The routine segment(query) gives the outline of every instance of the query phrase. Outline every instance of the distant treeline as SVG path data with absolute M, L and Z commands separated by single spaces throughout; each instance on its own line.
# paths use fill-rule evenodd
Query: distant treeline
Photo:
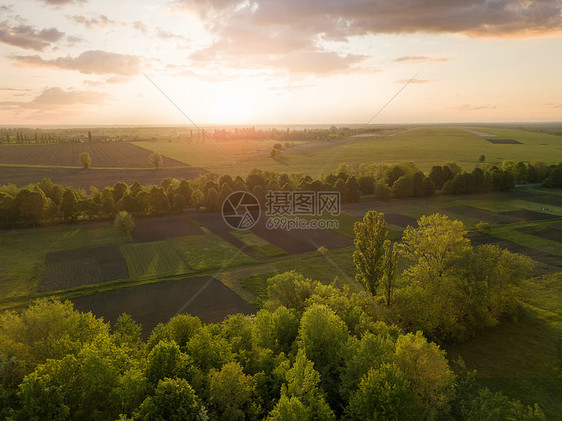
M 94 142 L 107 141 L 120 141 L 124 139 L 122 137 L 116 138 L 112 138 L 106 135 L 92 135 L 91 130 L 83 134 L 69 134 L 64 132 L 60 133 L 56 132 L 49 132 L 38 130 L 28 130 L 22 131 L 18 130 L 6 129 L 0 132 L 0 144 L 23 144 L 66 143 Z
M 161 215 L 193 209 L 205 208 L 209 213 L 218 211 L 224 199 L 234 191 L 247 191 L 252 193 L 264 204 L 267 190 L 302 191 L 339 191 L 344 203 L 357 202 L 362 195 L 372 195 L 380 199 L 432 196 L 436 190 L 442 189 L 445 194 L 463 194 L 511 190 L 516 183 L 541 182 L 548 187 L 562 187 L 562 164 L 548 166 L 540 162 L 527 163 L 523 162 L 514 163 L 505 161 L 501 168 L 494 166 L 486 169 L 476 168 L 470 173 L 465 172 L 455 163 L 434 166 L 428 174 L 419 171 L 413 163 L 393 164 L 363 164 L 354 169 L 342 163 L 335 174 L 321 175 L 315 179 L 304 174 L 283 174 L 270 171 L 254 170 L 245 178 L 226 175 L 206 174 L 191 180 L 179 180 L 168 177 L 161 180 L 160 185 L 142 185 L 138 182 L 128 185 L 120 181 L 101 190 L 93 187 L 88 191 L 54 184 L 48 179 L 19 189 L 13 184 L 0 186 L 0 228 L 14 228 L 69 221 L 113 218 L 117 211 L 126 211 L 134 215 Z
M 262 129 L 256 130 L 255 127 L 248 128 L 220 129 L 215 129 L 213 134 L 209 135 L 216 140 L 263 140 L 268 139 L 282 141 L 294 141 L 298 140 L 315 141 L 326 141 L 338 139 L 364 133 L 370 133 L 381 129 L 367 128 L 354 129 L 347 127 L 341 127 L 331 126 L 330 128 L 324 129 L 308 129 L 306 128 L 301 130 L 288 128 L 284 130 L 275 128 L 271 128 L 266 130 Z

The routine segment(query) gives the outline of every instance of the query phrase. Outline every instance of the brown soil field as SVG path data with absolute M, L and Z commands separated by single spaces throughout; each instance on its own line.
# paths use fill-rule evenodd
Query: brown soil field
M 485 139 L 492 144 L 520 144 L 522 143 L 518 141 L 513 139 L 502 139 L 494 138 Z
M 61 290 L 71 288 L 76 286 L 93 284 L 115 280 L 129 278 L 127 264 L 118 246 L 106 246 L 102 247 L 75 249 L 48 253 L 46 257 L 45 268 L 38 286 L 38 292 Z
M 316 251 L 318 247 L 324 246 L 330 249 L 347 247 L 353 245 L 353 241 L 330 230 L 296 230 L 288 231 L 280 229 L 271 230 L 266 228 L 263 217 L 250 231 L 272 244 L 284 250 L 289 254 L 295 254 L 307 252 Z M 255 257 L 255 253 L 240 240 L 231 234 L 232 229 L 228 227 L 222 218 L 221 214 L 214 213 L 212 214 L 199 214 L 195 216 L 195 219 L 217 235 L 234 245 L 253 257 Z
M 80 153 L 90 153 L 92 167 L 141 168 L 152 168 L 149 158 L 152 152 L 148 150 L 126 142 L 101 142 L 99 143 L 66 143 L 22 145 L 6 145 L 0 146 L 0 164 L 60 166 L 73 166 L 80 167 L 79 159 Z M 186 164 L 163 155 L 162 167 L 186 167 Z
M 385 213 L 384 216 L 386 222 L 395 225 L 399 227 L 405 228 L 408 226 L 417 227 L 418 225 L 416 219 L 411 217 L 399 214 L 393 213 Z
M 203 225 L 214 234 L 229 242 L 236 247 L 243 250 L 244 252 L 253 257 L 256 257 L 255 252 L 242 241 L 231 234 L 231 228 L 227 226 L 223 219 L 221 214 L 217 213 L 208 213 L 204 214 L 202 213 L 194 216 L 194 219 Z
M 517 193 L 519 197 L 524 200 L 546 205 L 558 206 L 562 206 L 562 196 L 552 193 L 538 193 L 521 191 Z
M 23 187 L 30 183 L 35 183 L 40 181 L 44 178 L 50 178 L 53 183 L 78 188 L 83 188 L 88 189 L 91 185 L 101 189 L 107 186 L 112 186 L 119 181 L 131 184 L 136 181 L 142 184 L 159 184 L 162 179 L 167 177 L 191 179 L 207 172 L 197 167 L 174 168 L 146 169 L 135 169 L 131 170 L 121 169 L 42 168 L 26 167 L 0 167 L 0 185 L 12 183 L 19 187 Z
M 560 218 L 560 216 L 533 211 L 527 210 L 517 210 L 511 211 L 500 212 L 501 215 L 511 216 L 523 219 L 529 221 L 537 221 L 551 219 L 556 219 Z
M 187 236 L 204 234 L 201 229 L 192 223 L 190 218 L 185 215 L 180 215 L 171 217 L 155 218 L 139 218 L 135 219 L 135 227 L 131 232 L 134 242 L 151 242 Z
M 478 232 L 469 232 L 467 236 L 471 241 L 472 245 L 476 246 L 484 244 L 493 244 L 506 249 L 512 252 L 528 256 L 533 259 L 536 263 L 533 273 L 534 276 L 538 276 L 549 273 L 559 272 L 562 268 L 562 263 L 557 256 L 545 254 L 532 248 L 521 245 L 511 241 L 497 238 L 489 234 Z
M 281 229 L 268 229 L 265 225 L 263 218 L 256 226 L 252 228 L 252 232 L 264 239 L 268 242 L 284 250 L 289 254 L 296 254 L 315 251 L 321 246 L 331 249 L 348 247 L 354 245 L 351 239 L 344 237 L 337 233 L 326 229 L 306 230 L 299 230 L 297 229 L 289 231 Z
M 558 229 L 553 229 L 550 227 L 543 228 L 531 227 L 519 228 L 518 231 L 550 240 L 556 241 L 562 243 L 562 230 Z
M 163 282 L 80 297 L 72 299 L 76 309 L 86 312 L 92 311 L 94 315 L 103 317 L 106 321 L 115 322 L 121 313 L 126 313 L 143 326 L 143 334 L 146 338 L 158 323 L 165 323 L 179 311 L 197 316 L 205 323 L 212 323 L 221 322 L 226 316 L 237 313 L 254 314 L 256 310 L 250 305 L 216 279 L 205 277 Z
M 503 225 L 513 223 L 521 222 L 521 219 L 503 214 L 498 214 L 498 213 L 470 206 L 454 206 L 445 209 L 452 212 L 457 215 L 467 217 L 472 217 L 480 220 L 486 222 L 498 225 Z

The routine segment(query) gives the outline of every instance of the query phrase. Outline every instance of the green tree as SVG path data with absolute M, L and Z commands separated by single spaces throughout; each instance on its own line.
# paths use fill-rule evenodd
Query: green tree
M 216 189 L 213 186 L 207 193 L 206 202 L 205 206 L 207 211 L 210 212 L 216 212 L 220 210 L 221 203 L 220 202 L 220 198 L 218 193 Z
M 151 154 L 150 153 L 149 160 L 150 164 L 156 169 L 159 169 L 161 166 L 163 161 L 162 157 L 159 153 L 155 152 Z
M 15 200 L 20 219 L 27 223 L 34 225 L 40 222 L 42 219 L 46 203 L 46 200 L 45 196 L 41 190 L 37 191 L 32 191 L 26 188 L 21 188 L 15 198 Z
M 282 395 L 298 398 L 305 406 L 307 414 L 307 419 L 320 420 L 335 420 L 335 416 L 332 410 L 326 401 L 324 393 L 320 386 L 321 379 L 320 375 L 314 368 L 314 364 L 308 359 L 303 351 L 299 351 L 293 365 L 287 372 L 285 376 L 287 384 L 282 387 Z
M 199 420 L 202 408 L 198 398 L 190 384 L 184 379 L 168 379 L 160 380 L 153 396 L 149 396 L 141 405 L 134 418 L 136 420 L 145 420 L 194 421 Z
M 90 130 L 89 129 L 87 134 L 88 140 L 88 142 L 91 143 L 92 141 L 92 135 Z
M 352 203 L 357 202 L 359 201 L 361 194 L 358 181 L 357 180 L 354 176 L 352 176 L 347 179 L 346 184 L 347 197 L 347 201 Z
M 387 184 L 383 181 L 380 181 L 376 183 L 375 188 L 375 198 L 385 200 L 390 198 L 391 196 L 391 191 Z
M 344 354 L 344 349 L 349 333 L 346 325 L 335 313 L 332 309 L 320 304 L 313 304 L 305 310 L 301 319 L 301 323 L 298 340 L 299 348 L 303 350 L 307 358 L 313 362 L 315 367 L 322 375 L 325 381 L 341 365 Z
M 86 169 L 91 167 L 91 158 L 89 154 L 90 153 L 83 152 L 85 153 L 81 153 L 79 157 L 79 162 L 82 167 Z
M 181 352 L 179 345 L 173 341 L 162 340 L 151 350 L 147 358 L 147 363 L 146 376 L 149 381 L 155 385 L 161 380 L 165 378 L 185 377 L 191 377 L 191 360 L 188 355 Z
M 404 198 L 411 197 L 414 193 L 412 181 L 406 176 L 402 176 L 396 180 L 393 184 L 391 190 L 393 194 L 396 198 Z
M 353 254 L 353 260 L 357 271 L 356 279 L 372 296 L 376 295 L 378 286 L 383 274 L 384 250 L 383 245 L 387 235 L 386 223 L 384 218 L 384 214 L 371 210 L 366 213 L 362 221 L 354 222 L 355 246 L 355 250 Z
M 409 387 L 409 383 L 404 377 L 400 370 L 394 365 L 386 363 L 377 369 L 371 369 L 366 376 L 363 377 L 356 392 L 351 396 L 346 412 L 351 419 L 370 420 L 395 420 L 395 421 L 419 419 L 419 413 L 416 407 L 414 397 Z
M 383 262 L 383 275 L 381 281 L 382 285 L 384 289 L 384 294 L 387 306 L 390 306 L 390 304 L 395 282 L 398 259 L 398 249 L 391 241 L 391 240 L 386 239 L 383 244 L 384 255 Z
M 541 421 L 546 420 L 545 415 L 536 403 L 533 408 L 525 406 L 516 400 L 511 400 L 500 392 L 493 393 L 487 388 L 478 391 L 477 395 L 462 402 L 462 415 L 464 420 L 471 421 L 486 421 L 503 420 L 526 421 Z
M 218 419 L 225 420 L 240 420 L 245 418 L 245 414 L 252 413 L 252 402 L 255 391 L 254 379 L 250 376 L 243 373 L 242 368 L 237 362 L 231 362 L 224 365 L 220 371 L 212 370 L 209 375 L 209 397 L 210 407 L 216 414 Z
M 135 227 L 134 219 L 132 215 L 125 211 L 120 211 L 115 218 L 114 223 L 114 227 L 118 229 L 122 234 L 127 234 Z
M 78 200 L 75 191 L 70 187 L 64 190 L 61 201 L 60 205 L 60 209 L 63 215 L 66 220 L 72 220 L 76 218 L 78 211 Z
M 308 409 L 297 397 L 289 397 L 286 395 L 282 395 L 276 405 L 267 418 L 267 421 L 307 421 L 311 420 Z
M 418 406 L 423 414 L 422 419 L 435 419 L 440 412 L 446 412 L 454 395 L 454 383 L 455 377 L 448 365 L 445 353 L 436 344 L 428 342 L 423 336 L 421 332 L 399 336 L 396 343 L 395 354 L 395 362 L 405 378 L 410 384 L 410 388 L 416 399 Z
M 406 272 L 420 279 L 427 279 L 433 276 L 438 278 L 455 263 L 457 259 L 470 249 L 470 242 L 465 236 L 467 232 L 462 222 L 454 220 L 450 220 L 446 215 L 434 214 L 427 216 L 422 216 L 418 221 L 418 228 L 408 226 L 403 232 L 401 251 L 404 256 L 416 264 Z

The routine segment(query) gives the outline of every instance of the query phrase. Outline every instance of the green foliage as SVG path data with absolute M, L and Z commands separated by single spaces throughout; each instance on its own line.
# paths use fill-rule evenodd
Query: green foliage
M 354 223 L 354 229 L 355 237 L 354 241 L 355 247 L 355 251 L 353 254 L 353 259 L 357 270 L 356 279 L 371 295 L 376 295 L 379 283 L 381 281 L 384 271 L 384 250 L 383 245 L 387 235 L 386 223 L 384 218 L 384 214 L 373 211 L 368 211 L 363 218 L 363 220 Z
M 118 229 L 122 234 L 127 234 L 133 229 L 135 225 L 133 216 L 124 210 L 119 212 L 114 221 L 114 227 Z
M 501 317 L 516 315 L 522 295 L 521 283 L 529 274 L 532 268 L 530 259 L 492 245 L 486 245 L 473 248 L 465 236 L 466 232 L 459 221 L 451 221 L 445 216 L 436 214 L 420 218 L 417 228 L 408 227 L 404 232 L 401 248 L 402 254 L 414 263 L 403 273 L 408 283 L 398 294 L 398 305 L 401 315 L 412 330 L 422 329 L 425 334 L 433 338 L 446 341 L 462 341 L 484 328 L 496 325 Z
M 149 163 L 156 169 L 160 168 L 160 165 L 161 167 L 163 161 L 162 157 L 159 153 L 155 152 L 149 156 Z
M 184 379 L 168 379 L 160 380 L 153 396 L 147 397 L 141 405 L 134 418 L 136 420 L 159 420 L 182 421 L 195 421 L 200 419 L 202 408 L 198 398 L 190 384 Z
M 209 375 L 209 400 L 210 404 L 209 409 L 215 413 L 218 419 L 229 420 L 238 420 L 243 419 L 253 411 L 252 403 L 255 385 L 252 377 L 243 373 L 242 368 L 237 362 L 231 362 L 224 365 L 220 371 L 212 370 Z
M 79 162 L 82 167 L 86 169 L 90 168 L 91 164 L 91 158 L 89 154 L 87 153 L 81 153 L 79 157 Z
M 366 376 L 363 377 L 356 392 L 351 397 L 346 412 L 351 419 L 372 420 L 413 420 L 419 417 L 414 398 L 410 389 L 409 383 L 397 367 L 391 364 L 385 363 L 378 369 L 371 369 Z
M 532 408 L 528 406 L 526 407 L 518 401 L 508 399 L 506 396 L 500 393 L 494 393 L 486 388 L 478 391 L 477 396 L 472 399 L 463 402 L 462 413 L 463 418 L 468 421 L 484 421 L 503 420 L 526 421 L 541 421 L 546 419 L 541 409 L 536 405 Z

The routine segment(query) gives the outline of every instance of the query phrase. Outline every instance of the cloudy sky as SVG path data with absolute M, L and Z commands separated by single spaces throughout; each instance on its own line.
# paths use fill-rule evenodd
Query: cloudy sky
M 198 124 L 266 124 L 365 123 L 410 80 L 410 82 L 372 123 L 498 121 L 562 121 L 562 0 L 201 0 L 110 0 L 9 0 L 0 4 L 0 125 L 93 124 L 182 124 L 187 120 L 166 96 Z

